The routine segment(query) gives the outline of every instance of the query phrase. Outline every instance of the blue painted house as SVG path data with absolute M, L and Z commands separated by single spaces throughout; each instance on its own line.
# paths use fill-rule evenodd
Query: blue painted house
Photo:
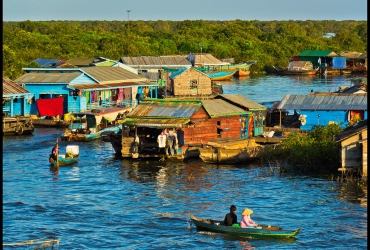
M 26 73 L 14 81 L 30 92 L 35 103 L 28 107 L 27 113 L 39 115 L 37 104 L 37 99 L 44 99 L 64 97 L 63 106 L 64 104 L 63 113 L 84 111 L 96 108 L 113 106 L 124 102 L 128 106 L 137 105 L 138 101 L 146 96 L 153 98 L 157 98 L 157 84 L 148 81 L 144 78 L 132 72 L 119 67 L 88 67 L 84 68 L 23 68 Z
M 2 101 L 3 105 L 3 116 L 25 116 L 29 115 L 29 108 L 31 105 L 32 100 L 31 99 L 31 93 L 25 89 L 18 85 L 13 81 L 7 78 L 3 78 L 3 97 Z
M 299 119 L 301 123 L 300 129 L 304 130 L 311 130 L 316 125 L 328 126 L 328 124 L 335 123 L 344 128 L 358 121 L 367 119 L 367 93 L 352 94 L 340 93 L 326 93 L 328 94 L 316 95 L 291 95 L 289 94 L 284 97 L 277 108 L 279 110 L 296 110 L 300 115 Z

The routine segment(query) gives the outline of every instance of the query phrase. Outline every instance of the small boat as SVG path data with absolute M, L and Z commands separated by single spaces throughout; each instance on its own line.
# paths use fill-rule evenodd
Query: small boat
M 71 123 L 70 121 L 60 120 L 46 119 L 36 119 L 32 118 L 32 122 L 35 127 L 63 127 L 67 128 Z
M 210 73 L 206 74 L 211 78 L 212 81 L 216 81 L 227 80 L 231 78 L 232 78 L 236 71 L 227 72 L 223 71 L 219 72 Z
M 239 236 L 254 238 L 292 238 L 297 236 L 302 230 L 301 228 L 294 230 L 282 230 L 281 227 L 277 226 L 260 225 L 257 227 L 238 228 L 230 226 L 223 225 L 223 221 L 220 221 L 195 217 L 193 214 L 190 214 L 190 218 L 192 222 L 196 225 L 198 231 L 207 231 L 219 233 L 229 234 Z
M 70 145 L 66 147 L 66 154 L 64 155 L 59 155 L 58 153 L 57 159 L 54 159 L 51 154 L 49 157 L 49 161 L 52 166 L 56 167 L 69 165 L 74 163 L 78 162 L 79 154 L 79 146 L 74 145 Z
M 218 94 L 223 94 L 223 91 L 222 84 L 217 83 L 213 83 L 211 84 L 212 90 L 212 92 Z
M 237 72 L 236 70 L 235 75 L 236 77 L 240 77 L 249 76 L 250 72 L 251 71 L 247 70 L 240 68 L 241 69 L 237 69 Z
M 277 73 L 279 75 L 316 75 L 318 71 L 318 69 L 306 70 L 297 70 L 281 69 L 275 68 L 275 73 Z
M 125 113 L 128 113 L 132 108 L 123 107 L 125 108 L 108 108 L 75 113 L 73 114 L 77 117 L 77 121 L 84 119 L 85 123 L 80 122 L 81 127 L 76 129 L 66 130 L 61 136 L 62 141 L 89 141 L 94 140 L 100 138 L 102 132 L 109 130 L 110 131 L 116 131 L 118 132 L 121 127 L 120 123 Z M 120 125 L 115 125 L 118 123 Z
M 318 69 L 320 68 L 313 68 L 313 66 L 312 62 L 308 61 L 291 61 L 286 69 L 276 68 L 274 66 L 274 72 L 279 75 L 314 75 L 318 73 Z

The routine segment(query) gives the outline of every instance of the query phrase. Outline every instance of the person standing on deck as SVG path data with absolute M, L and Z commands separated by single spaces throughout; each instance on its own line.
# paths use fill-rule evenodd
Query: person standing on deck
M 163 131 L 158 137 L 157 139 L 159 150 L 160 153 L 164 154 L 163 150 L 166 148 L 166 139 L 167 139 L 165 134 L 164 133 Z
M 174 155 L 172 153 L 172 149 L 175 138 L 173 135 L 174 134 L 169 133 L 167 134 L 166 147 L 166 155 L 172 155 L 170 156 Z

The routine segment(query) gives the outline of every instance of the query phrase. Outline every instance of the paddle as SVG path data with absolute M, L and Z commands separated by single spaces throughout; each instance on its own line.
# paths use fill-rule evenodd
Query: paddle
M 58 140 L 57 138 L 56 145 L 56 167 L 59 167 L 59 163 L 58 159 L 59 155 L 58 150 L 59 152 L 58 147 Z

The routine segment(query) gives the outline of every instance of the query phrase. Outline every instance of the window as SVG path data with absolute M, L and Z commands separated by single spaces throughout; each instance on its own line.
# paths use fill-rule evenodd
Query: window
M 197 89 L 198 88 L 198 84 L 197 80 L 193 79 L 194 80 L 190 80 L 190 88 L 193 89 Z

